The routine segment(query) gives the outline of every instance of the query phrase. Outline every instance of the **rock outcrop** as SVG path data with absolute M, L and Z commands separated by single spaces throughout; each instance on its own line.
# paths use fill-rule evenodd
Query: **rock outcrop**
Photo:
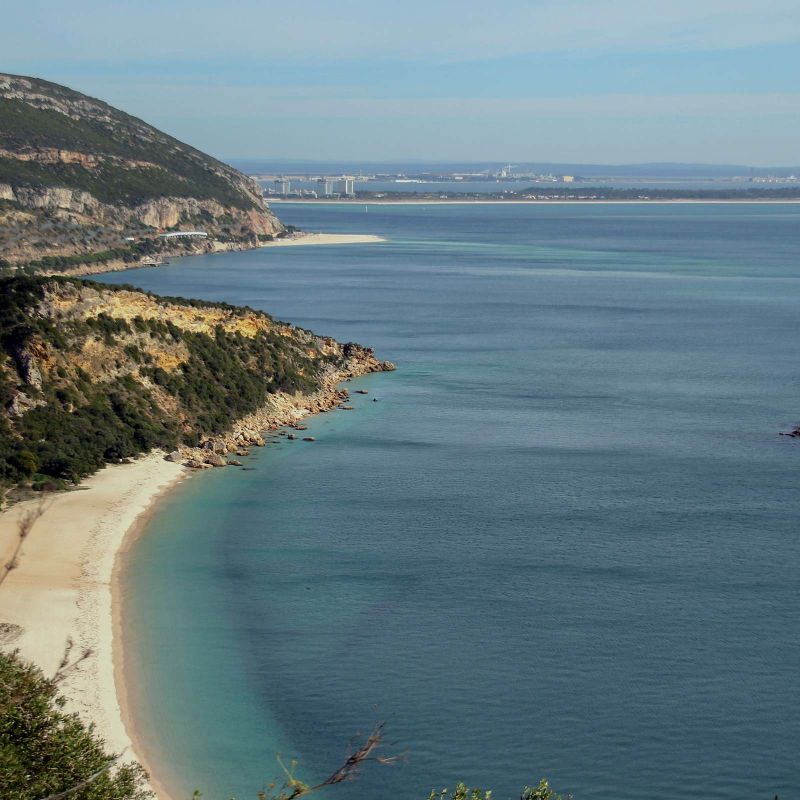
M 224 459 L 217 453 L 234 452 L 247 455 L 247 445 L 264 446 L 265 442 L 262 432 L 288 425 L 304 430 L 305 426 L 297 425 L 298 421 L 309 415 L 324 412 L 337 407 L 350 396 L 348 390 L 339 388 L 339 384 L 349 379 L 371 373 L 394 370 L 396 366 L 392 362 L 378 360 L 370 348 L 350 349 L 350 354 L 341 366 L 327 368 L 319 378 L 320 388 L 313 393 L 279 394 L 271 396 L 265 404 L 254 413 L 236 421 L 228 432 L 205 439 L 199 448 L 182 447 L 179 451 L 186 462 L 201 462 L 222 467 Z M 288 434 L 286 439 L 297 440 L 297 435 Z M 314 437 L 304 437 L 303 441 L 314 441 Z M 167 459 L 176 460 L 171 453 Z

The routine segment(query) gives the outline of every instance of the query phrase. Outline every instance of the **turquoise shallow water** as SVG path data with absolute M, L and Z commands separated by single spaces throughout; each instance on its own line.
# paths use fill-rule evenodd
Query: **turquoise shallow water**
M 205 257 L 104 277 L 163 293 L 247 303 L 324 334 L 368 343 L 400 366 L 396 373 L 367 377 L 353 412 L 322 415 L 309 424 L 317 443 L 286 443 L 257 452 L 248 471 L 222 470 L 197 476 L 169 496 L 128 559 L 125 606 L 140 725 L 148 731 L 169 785 L 185 797 L 197 786 L 210 798 L 250 797 L 278 771 L 274 753 L 301 757 L 303 777 L 316 778 L 341 757 L 351 736 L 386 718 L 394 751 L 408 750 L 407 764 L 369 769 L 358 782 L 329 791 L 331 798 L 418 798 L 457 779 L 493 786 L 501 799 L 543 775 L 578 798 L 766 797 L 799 795 L 800 691 L 798 442 L 776 435 L 800 422 L 797 358 L 800 221 L 799 206 L 370 206 L 279 206 L 283 219 L 307 229 L 382 233 L 391 240 L 382 245 L 293 248 Z

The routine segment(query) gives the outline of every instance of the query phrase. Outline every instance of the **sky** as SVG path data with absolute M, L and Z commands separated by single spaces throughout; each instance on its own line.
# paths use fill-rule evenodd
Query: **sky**
M 46 78 L 107 101 L 218 157 L 258 159 L 492 161 L 620 164 L 663 161 L 768 166 L 800 164 L 800 0 L 336 0 L 228 0 L 224 2 L 166 0 L 3 0 L 4 23 L 0 30 L 0 70 Z

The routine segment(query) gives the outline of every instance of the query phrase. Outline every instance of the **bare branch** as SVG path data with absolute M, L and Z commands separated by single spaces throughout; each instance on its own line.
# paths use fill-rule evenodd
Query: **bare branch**
M 386 765 L 396 763 L 402 756 L 377 756 L 372 754 L 381 746 L 383 739 L 383 730 L 385 723 L 381 722 L 373 730 L 364 743 L 353 752 L 346 760 L 343 765 L 336 770 L 327 778 L 317 785 L 309 786 L 299 781 L 281 764 L 288 777 L 287 785 L 292 791 L 286 796 L 285 800 L 291 800 L 329 786 L 350 780 L 356 775 L 363 764 L 369 761 L 374 761 Z
M 91 648 L 84 648 L 81 652 L 79 656 L 70 662 L 70 657 L 74 644 L 72 638 L 68 637 L 65 647 L 65 651 L 52 679 L 53 684 L 57 684 L 64 680 L 69 674 L 78 668 L 80 664 L 91 656 L 93 652 Z
M 36 523 L 46 511 L 48 504 L 43 500 L 38 503 L 36 507 L 25 511 L 20 516 L 17 523 L 18 534 L 16 546 L 10 558 L 0 569 L 0 584 L 2 584 L 13 569 L 17 567 L 22 546 L 25 540 L 28 536 Z

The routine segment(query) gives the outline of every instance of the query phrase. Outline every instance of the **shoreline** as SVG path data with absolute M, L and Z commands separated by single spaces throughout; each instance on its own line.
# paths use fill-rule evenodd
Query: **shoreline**
M 0 587 L 0 623 L 8 623 L 20 629 L 0 643 L 4 650 L 19 649 L 21 657 L 36 664 L 47 676 L 55 673 L 69 639 L 74 642 L 73 657 L 90 647 L 91 655 L 60 684 L 59 692 L 67 701 L 65 708 L 93 725 L 111 753 L 124 753 L 121 764 L 135 759 L 148 773 L 147 786 L 159 800 L 173 800 L 151 767 L 157 759 L 149 757 L 147 739 L 136 727 L 130 676 L 125 666 L 125 634 L 122 580 L 125 559 L 157 510 L 159 501 L 197 470 L 168 459 L 159 449 L 126 464 L 107 465 L 71 491 L 21 502 L 0 513 L 0 558 L 8 560 L 18 539 L 17 522 L 21 515 L 45 502 L 44 512 L 24 542 L 18 565 Z M 295 423 L 308 415 L 332 411 L 347 398 L 347 390 L 338 388 L 346 379 L 395 368 L 388 362 L 380 362 L 369 354 L 366 359 L 352 358 L 341 367 L 322 376 L 319 390 L 310 395 L 277 395 L 258 411 L 235 422 L 229 431 L 208 441 L 226 448 L 232 447 L 237 431 L 259 429 L 264 432 Z M 203 457 L 204 451 L 187 447 L 183 456 Z M 206 462 L 197 467 L 212 468 Z
M 113 674 L 120 719 L 133 745 L 137 760 L 147 773 L 147 788 L 152 792 L 157 800 L 172 800 L 163 783 L 155 774 L 150 765 L 155 761 L 150 757 L 148 739 L 137 726 L 133 709 L 135 703 L 130 668 L 126 669 L 125 654 L 126 646 L 123 581 L 126 562 L 139 540 L 144 534 L 151 520 L 155 516 L 162 501 L 184 481 L 180 480 L 164 488 L 153 496 L 147 508 L 140 513 L 125 532 L 115 556 L 110 585 L 112 637 L 111 656 Z M 184 478 L 191 477 L 192 473 L 187 470 Z
M 162 254 L 168 259 L 174 259 L 216 254 L 223 252 L 241 252 L 279 247 L 295 246 L 344 245 L 378 243 L 387 242 L 386 237 L 370 234 L 344 234 L 300 231 L 282 238 L 260 243 L 256 245 L 228 244 L 216 241 L 210 242 L 211 246 L 198 251 L 166 253 Z M 79 265 L 67 270 L 44 272 L 40 274 L 58 277 L 83 277 L 114 272 L 119 272 L 148 267 L 148 265 L 137 263 L 130 263 L 118 259 L 100 263 Z
M 269 248 L 291 246 L 311 246 L 345 244 L 357 244 L 380 243 L 388 241 L 385 237 L 369 234 L 345 234 L 302 232 L 298 234 L 290 234 L 289 236 L 260 244 L 258 248 Z
M 36 664 L 47 676 L 54 674 L 69 639 L 74 642 L 73 658 L 89 647 L 92 654 L 63 680 L 58 693 L 67 699 L 66 710 L 77 713 L 84 722 L 92 723 L 110 752 L 122 755 L 121 762 L 140 761 L 140 747 L 123 720 L 121 683 L 114 667 L 115 633 L 114 617 L 115 593 L 114 577 L 120 551 L 139 520 L 151 510 L 155 502 L 191 474 L 185 467 L 166 461 L 158 450 L 127 464 L 106 466 L 71 491 L 45 498 L 45 510 L 24 542 L 18 565 L 0 588 L 0 621 L 21 626 L 17 636 L 4 643 L 4 649 L 19 649 L 21 657 Z M 5 555 L 15 543 L 18 516 L 38 506 L 41 500 L 25 500 L 0 514 L 0 551 Z
M 726 204 L 743 205 L 750 205 L 800 204 L 800 199 L 702 199 L 698 198 L 641 200 L 637 199 L 596 199 L 556 199 L 548 200 L 542 199 L 518 200 L 482 199 L 437 199 L 433 198 L 405 199 L 366 198 L 349 200 L 289 199 L 276 199 L 272 198 L 270 204 L 346 205 L 518 205 L 656 205 L 685 204 L 722 205 Z

